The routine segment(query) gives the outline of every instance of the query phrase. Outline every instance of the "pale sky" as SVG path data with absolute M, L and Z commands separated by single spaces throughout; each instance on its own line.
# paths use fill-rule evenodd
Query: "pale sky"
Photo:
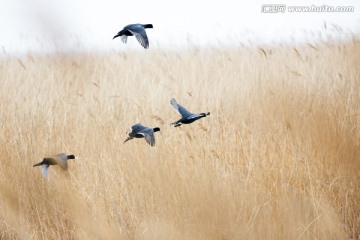
M 270 44 L 285 41 L 303 41 L 307 42 L 316 41 L 317 37 L 333 34 L 337 37 L 346 37 L 353 33 L 360 34 L 360 1 L 353 0 L 337 1 L 328 0 L 320 1 L 279 1 L 258 0 L 248 3 L 241 3 L 237 0 L 207 1 L 194 1 L 186 0 L 178 1 L 152 0 L 125 1 L 115 0 L 0 0 L 0 44 L 2 48 L 0 55 L 26 52 L 30 51 L 35 52 L 84 50 L 89 51 L 100 51 L 136 49 L 141 49 L 135 38 L 130 38 L 125 46 L 119 38 L 112 41 L 112 37 L 126 25 L 132 23 L 150 23 L 154 25 L 154 29 L 147 29 L 148 36 L 150 41 L 150 49 L 183 47 L 192 44 L 205 46 L 212 45 L 246 44 L 265 43 Z M 294 5 L 301 6 L 354 6 L 354 12 L 330 12 L 324 13 L 294 12 L 290 13 L 287 8 Z M 262 13 L 262 6 L 273 3 L 284 3 L 286 7 L 285 13 Z

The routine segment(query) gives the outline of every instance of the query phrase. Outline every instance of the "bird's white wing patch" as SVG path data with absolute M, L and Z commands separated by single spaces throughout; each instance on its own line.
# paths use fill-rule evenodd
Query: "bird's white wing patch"
M 127 36 L 125 34 L 121 36 L 121 38 L 122 42 L 126 44 L 127 42 Z
M 49 165 L 45 164 L 44 165 L 43 163 L 41 172 L 44 177 L 47 177 L 48 173 L 48 171 Z

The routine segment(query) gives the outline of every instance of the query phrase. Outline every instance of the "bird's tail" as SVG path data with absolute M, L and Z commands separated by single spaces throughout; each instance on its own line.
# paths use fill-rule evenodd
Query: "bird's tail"
M 143 24 L 144 28 L 153 28 L 153 25 L 151 24 L 144 24 L 144 26 Z

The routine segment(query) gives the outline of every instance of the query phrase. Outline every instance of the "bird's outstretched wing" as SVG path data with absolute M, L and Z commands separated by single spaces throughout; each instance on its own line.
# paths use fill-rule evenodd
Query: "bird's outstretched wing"
M 172 99 L 170 102 L 171 104 L 180 115 L 182 115 L 182 117 L 187 117 L 191 115 L 192 115 L 194 114 L 190 112 L 179 104 L 177 103 L 175 99 Z
M 61 159 L 58 160 L 58 164 L 63 170 L 67 170 L 68 168 L 68 164 L 67 160 L 61 160 L 63 159 L 59 160 Z
M 155 137 L 153 129 L 149 128 L 146 128 L 142 130 L 138 133 L 144 136 L 147 143 L 151 145 L 152 146 L 156 145 L 155 144 Z
M 68 168 L 67 158 L 67 154 L 65 153 L 59 153 L 61 154 L 57 154 L 52 156 L 47 159 L 52 162 L 53 162 L 58 165 L 64 170 L 67 170 Z
M 142 46 L 146 49 L 149 48 L 149 43 L 148 38 L 146 32 L 144 28 L 135 28 L 137 29 L 129 30 L 136 38 L 141 45 Z
M 121 36 L 121 41 L 126 44 L 127 42 L 127 34 L 126 36 L 125 34 Z
M 50 158 L 54 158 L 67 159 L 67 154 L 65 153 L 61 153 L 57 154 L 50 156 Z
M 44 165 L 43 163 L 41 172 L 44 177 L 47 177 L 48 173 L 48 171 L 49 165 L 45 164 Z

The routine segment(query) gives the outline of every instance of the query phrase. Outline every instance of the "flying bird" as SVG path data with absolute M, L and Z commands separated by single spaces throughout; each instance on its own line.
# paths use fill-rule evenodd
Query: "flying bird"
M 139 43 L 146 49 L 150 48 L 149 47 L 149 42 L 145 29 L 148 28 L 153 28 L 153 25 L 151 24 L 142 24 L 136 23 L 138 24 L 130 24 L 126 26 L 112 38 L 114 39 L 120 36 L 123 43 L 126 43 L 127 41 L 127 37 L 130 36 L 135 36 Z
M 154 132 L 156 132 L 160 131 L 160 129 L 159 127 L 151 128 L 146 127 L 139 123 L 131 127 L 131 132 L 127 135 L 129 135 L 127 139 L 124 142 L 124 143 L 134 138 L 143 138 L 145 137 L 146 142 L 152 146 L 156 145 L 155 144 L 155 136 Z
M 33 167 L 40 166 L 42 166 L 42 170 L 41 171 L 45 178 L 46 177 L 47 177 L 49 165 L 59 165 L 63 170 L 67 170 L 68 169 L 68 165 L 67 160 L 72 159 L 76 159 L 76 156 L 72 154 L 70 155 L 68 155 L 64 153 L 60 153 L 60 154 L 53 155 L 48 157 L 46 157 L 40 162 L 33 165 Z
M 189 124 L 199 119 L 207 116 L 210 115 L 210 112 L 206 113 L 195 114 L 190 112 L 182 106 L 181 105 L 177 103 L 175 99 L 172 99 L 170 102 L 171 104 L 175 109 L 182 117 L 182 118 L 175 122 L 171 123 L 175 127 L 181 126 L 183 124 Z

